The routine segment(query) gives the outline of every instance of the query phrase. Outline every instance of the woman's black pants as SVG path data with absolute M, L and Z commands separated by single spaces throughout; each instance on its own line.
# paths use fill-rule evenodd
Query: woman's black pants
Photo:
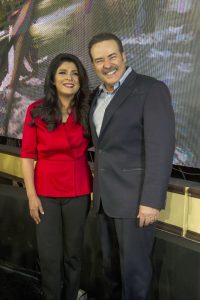
M 90 197 L 86 194 L 85 196 L 69 198 L 52 198 L 40 197 L 44 211 L 44 215 L 42 215 L 40 224 L 36 226 L 38 249 L 42 279 L 42 285 L 45 297 L 46 300 L 76 300 L 78 292 L 80 280 L 81 259 L 84 231 L 84 227 L 90 204 Z

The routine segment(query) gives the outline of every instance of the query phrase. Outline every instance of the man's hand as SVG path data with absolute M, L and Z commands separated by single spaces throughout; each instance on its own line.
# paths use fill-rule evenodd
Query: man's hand
M 40 214 L 44 214 L 44 213 L 40 199 L 36 196 L 29 197 L 29 206 L 30 214 L 33 219 L 36 223 L 37 224 L 39 224 L 41 220 L 40 215 Z
M 153 224 L 157 219 L 159 214 L 159 210 L 157 209 L 146 206 L 140 205 L 139 208 L 139 212 L 137 217 L 139 220 L 139 227 L 148 226 L 149 224 Z

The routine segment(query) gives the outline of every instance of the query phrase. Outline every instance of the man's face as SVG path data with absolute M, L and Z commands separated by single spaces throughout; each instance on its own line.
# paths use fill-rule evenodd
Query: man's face
M 115 40 L 107 40 L 94 44 L 91 49 L 92 62 L 97 75 L 100 79 L 102 81 L 103 81 L 108 91 L 113 91 L 113 87 L 116 82 L 118 82 L 124 73 L 126 69 L 125 61 L 126 62 L 125 54 L 120 52 L 118 45 Z

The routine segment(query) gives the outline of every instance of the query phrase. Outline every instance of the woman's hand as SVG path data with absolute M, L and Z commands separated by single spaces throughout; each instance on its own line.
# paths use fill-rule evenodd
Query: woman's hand
M 44 213 L 41 202 L 37 195 L 34 183 L 34 159 L 30 158 L 23 158 L 21 159 L 22 163 L 22 169 L 24 177 L 24 180 L 26 188 L 28 198 L 29 202 L 29 208 L 31 217 L 33 218 L 37 225 L 38 224 L 39 224 L 41 220 L 40 218 L 40 214 L 44 214 Z
M 31 196 L 33 197 L 29 197 L 29 206 L 30 214 L 33 219 L 36 223 L 37 224 L 39 224 L 41 221 L 40 214 L 44 214 L 43 208 L 41 202 L 41 200 L 36 196 Z

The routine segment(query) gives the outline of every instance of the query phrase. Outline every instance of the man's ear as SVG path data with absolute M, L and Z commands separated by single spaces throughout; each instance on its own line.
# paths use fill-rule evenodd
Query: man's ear
M 124 52 L 122 52 L 122 56 L 125 63 L 126 61 L 126 56 Z

